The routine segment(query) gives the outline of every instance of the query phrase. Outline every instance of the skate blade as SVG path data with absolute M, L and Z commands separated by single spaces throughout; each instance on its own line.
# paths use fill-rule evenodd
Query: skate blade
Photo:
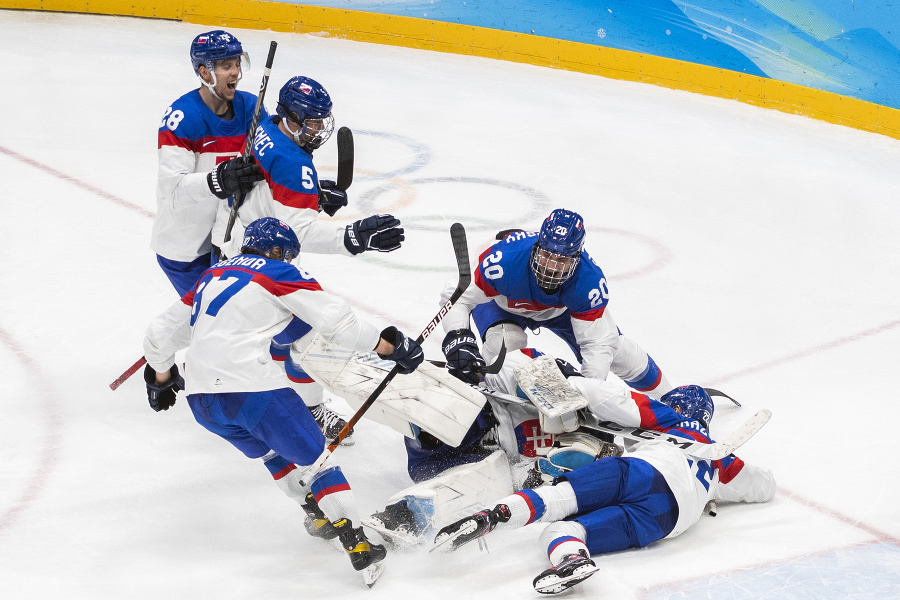
M 365 519 L 360 522 L 363 526 L 376 532 L 388 543 L 398 549 L 408 549 L 418 545 L 422 539 L 410 533 L 396 530 L 391 530 L 372 520 Z
M 439 534 L 436 538 L 433 546 L 428 552 L 432 552 L 440 548 L 444 551 L 451 551 L 455 550 L 466 543 L 473 540 L 467 540 L 463 541 L 458 544 L 452 544 L 448 547 L 447 544 L 453 542 L 463 536 L 473 533 L 477 527 L 477 523 L 472 520 L 455 532 L 448 534 Z
M 541 581 L 535 582 L 534 587 L 538 593 L 547 594 L 556 594 L 564 591 L 585 580 L 600 569 L 596 566 L 586 565 L 579 568 L 569 576 L 563 577 L 554 574 Z
M 384 561 L 380 561 L 373 564 L 360 571 L 364 581 L 369 588 L 372 588 L 379 578 L 385 569 Z

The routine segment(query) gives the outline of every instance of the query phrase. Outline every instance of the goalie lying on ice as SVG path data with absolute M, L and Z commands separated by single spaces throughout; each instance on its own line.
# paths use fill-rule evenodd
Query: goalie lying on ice
M 775 495 L 775 482 L 770 470 L 752 466 L 731 455 L 721 460 L 711 461 L 691 459 L 674 445 L 657 440 L 637 444 L 622 456 L 603 458 L 559 475 L 550 486 L 516 492 L 503 498 L 491 509 L 483 509 L 441 529 L 435 539 L 435 545 L 455 549 L 496 529 L 519 527 L 536 522 L 549 523 L 540 536 L 540 543 L 546 547 L 551 566 L 532 581 L 537 592 L 548 594 L 559 593 L 585 580 L 598 569 L 590 555 L 644 546 L 658 540 L 679 535 L 699 520 L 709 502 L 767 502 Z M 712 443 L 707 430 L 714 408 L 710 397 L 700 386 L 681 386 L 656 401 L 632 392 L 633 407 L 612 404 L 624 414 L 637 410 L 640 414 L 640 426 L 707 443 Z M 603 413 L 603 405 L 590 404 L 591 411 Z M 569 381 L 576 386 L 583 378 Z

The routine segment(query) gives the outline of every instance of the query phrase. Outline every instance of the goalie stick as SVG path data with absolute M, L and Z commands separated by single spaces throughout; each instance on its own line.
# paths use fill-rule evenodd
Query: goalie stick
M 277 42 L 271 40 L 269 50 L 256 105 L 251 123 L 250 128 L 247 134 L 243 156 L 245 161 L 250 157 L 257 127 L 259 123 L 262 106 L 277 46 Z M 232 204 L 229 220 L 225 232 L 224 241 L 228 243 L 231 239 L 231 233 L 235 223 L 239 208 L 244 201 L 244 194 L 238 198 L 234 198 Z
M 673 444 L 690 456 L 704 460 L 719 460 L 731 454 L 752 437 L 768 422 L 772 415 L 771 411 L 763 408 L 747 420 L 722 441 L 706 444 L 670 434 L 638 427 L 623 426 L 611 421 L 603 421 L 583 427 L 582 429 L 591 429 L 619 436 L 634 441 L 662 440 Z M 485 386 L 471 386 L 486 395 L 502 402 L 517 404 L 531 404 L 530 400 L 484 387 Z
M 457 286 L 449 299 L 442 307 L 417 338 L 416 342 L 420 344 L 429 336 L 471 283 L 472 273 L 469 262 L 468 249 L 464 227 L 459 223 L 454 223 L 451 227 L 450 231 L 458 269 L 459 278 Z M 331 441 L 317 460 L 306 471 L 303 478 L 307 478 L 318 472 L 324 463 L 340 444 L 354 426 L 374 403 L 400 370 L 399 364 L 394 367 L 376 388 L 341 430 L 335 439 Z

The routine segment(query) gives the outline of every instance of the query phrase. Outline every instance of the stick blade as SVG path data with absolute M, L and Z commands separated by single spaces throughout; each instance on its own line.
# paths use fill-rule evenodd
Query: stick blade
M 348 127 L 341 127 L 337 134 L 338 162 L 336 188 L 346 191 L 352 185 L 354 165 L 354 144 L 352 132 Z

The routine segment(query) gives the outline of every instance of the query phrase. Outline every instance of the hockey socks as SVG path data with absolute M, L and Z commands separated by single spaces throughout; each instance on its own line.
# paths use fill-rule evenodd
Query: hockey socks
M 355 506 L 353 493 L 347 480 L 339 467 L 335 466 L 321 471 L 315 475 L 310 484 L 311 492 L 316 502 L 326 516 L 333 522 L 343 519 L 347 519 L 358 524 L 359 520 Z
M 501 500 L 500 504 L 508 505 L 511 518 L 501 527 L 521 527 L 534 522 L 551 522 L 561 520 L 577 511 L 577 500 L 571 485 L 567 482 L 562 482 L 558 485 L 541 487 L 536 489 L 524 489 Z
M 589 556 L 586 544 L 586 531 L 583 525 L 575 521 L 558 521 L 547 526 L 541 534 L 539 539 L 541 544 L 546 546 L 549 560 L 555 566 L 562 562 L 567 555 L 578 554 L 582 551 Z

